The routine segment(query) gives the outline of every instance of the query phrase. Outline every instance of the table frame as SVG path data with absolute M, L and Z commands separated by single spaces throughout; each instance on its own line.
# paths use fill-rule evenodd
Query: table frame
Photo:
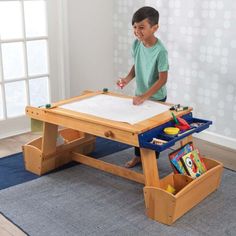
M 43 133 L 42 138 L 33 141 L 23 146 L 24 155 L 26 164 L 26 169 L 40 175 L 48 172 L 72 160 L 101 170 L 122 177 L 144 184 L 144 192 L 146 211 L 148 216 L 153 219 L 166 224 L 172 224 L 179 216 L 168 217 L 165 212 L 161 213 L 156 207 L 157 203 L 161 197 L 159 197 L 160 193 L 153 193 L 154 189 L 159 189 L 164 187 L 169 180 L 174 178 L 172 173 L 163 180 L 160 179 L 158 171 L 158 165 L 155 151 L 150 149 L 140 148 L 143 173 L 138 173 L 129 169 L 102 161 L 102 160 L 92 158 L 86 155 L 94 149 L 95 136 L 101 137 L 131 145 L 139 148 L 139 134 L 170 121 L 172 118 L 171 112 L 167 111 L 148 119 L 133 125 L 101 118 L 90 115 L 72 111 L 66 109 L 60 108 L 60 105 L 81 100 L 104 92 L 97 92 L 87 92 L 77 97 L 54 103 L 50 109 L 27 106 L 26 113 L 29 117 L 43 122 Z M 62 136 L 69 137 L 69 141 L 64 145 L 57 147 L 58 127 L 60 126 L 68 128 L 59 132 Z M 183 145 L 193 139 L 191 135 L 181 140 L 180 145 Z M 191 112 L 192 108 L 174 114 L 178 117 Z M 117 96 L 124 97 L 123 95 L 112 93 L 105 93 L 109 96 Z M 191 182 L 191 178 L 183 177 L 186 183 Z M 215 190 L 219 185 L 220 177 L 219 177 L 214 189 Z M 167 195 L 171 202 L 173 202 L 172 196 Z M 204 190 L 204 194 L 208 196 L 209 192 Z M 37 156 L 33 160 L 32 156 Z M 181 212 L 180 216 L 185 213 Z M 200 200 L 196 200 L 196 204 Z

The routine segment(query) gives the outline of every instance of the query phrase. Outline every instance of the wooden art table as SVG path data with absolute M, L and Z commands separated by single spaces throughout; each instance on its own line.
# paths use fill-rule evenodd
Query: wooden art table
M 160 180 L 156 156 L 156 151 L 162 151 L 162 147 L 154 147 L 149 144 L 150 135 L 154 137 L 160 130 L 157 128 L 167 125 L 173 119 L 169 110 L 162 113 L 132 125 L 127 123 L 110 120 L 62 108 L 61 105 L 88 98 L 103 93 L 99 92 L 87 92 L 77 97 L 66 100 L 53 104 L 51 108 L 38 108 L 30 106 L 26 107 L 26 113 L 29 117 L 43 122 L 43 136 L 30 142 L 23 146 L 23 150 L 26 169 L 36 174 L 41 175 L 69 162 L 74 161 L 129 179 L 144 184 L 144 196 L 147 216 L 153 219 L 166 224 L 171 224 L 190 209 L 212 192 L 217 189 L 220 183 L 222 167 L 222 164 L 208 158 L 204 158 L 208 171 L 196 179 L 193 179 L 189 176 L 172 173 Z M 96 135 L 97 136 L 124 143 L 136 147 L 140 147 L 143 173 L 138 173 L 129 169 L 89 157 L 87 154 L 91 152 L 94 148 Z M 194 131 L 170 141 L 170 145 L 172 145 L 179 140 L 182 145 L 192 140 L 192 134 Z M 190 109 L 174 113 L 177 117 L 191 114 L 191 107 Z M 169 183 L 178 191 L 175 195 L 165 191 Z M 58 135 L 63 138 L 63 143 L 57 146 Z M 108 96 L 123 96 L 111 93 L 104 93 Z M 63 127 L 66 129 L 58 129 L 58 127 Z M 166 148 L 170 147 L 167 144 Z

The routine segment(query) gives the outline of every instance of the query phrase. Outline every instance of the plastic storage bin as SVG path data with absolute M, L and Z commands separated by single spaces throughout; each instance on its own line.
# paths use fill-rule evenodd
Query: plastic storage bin
M 174 121 L 170 121 L 164 124 L 153 129 L 143 133 L 139 135 L 139 141 L 140 147 L 151 149 L 160 152 L 174 145 L 178 141 L 194 133 L 197 133 L 208 128 L 212 123 L 212 121 L 196 118 L 192 117 L 192 113 L 187 114 L 182 117 L 183 118 L 190 124 L 191 128 L 191 129 L 182 132 L 177 135 L 166 135 L 163 130 L 167 127 L 172 127 L 175 125 Z M 167 141 L 167 142 L 161 145 L 153 144 L 151 142 L 153 138 L 157 138 L 162 140 Z

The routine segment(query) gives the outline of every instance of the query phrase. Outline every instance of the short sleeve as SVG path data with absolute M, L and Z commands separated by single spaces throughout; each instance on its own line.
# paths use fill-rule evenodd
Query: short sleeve
M 162 50 L 159 52 L 158 59 L 158 71 L 161 72 L 168 71 L 169 69 L 168 56 L 168 52 L 166 50 Z
M 132 45 L 131 54 L 133 58 L 135 57 L 137 46 L 139 42 L 136 38 L 136 41 L 135 39 Z

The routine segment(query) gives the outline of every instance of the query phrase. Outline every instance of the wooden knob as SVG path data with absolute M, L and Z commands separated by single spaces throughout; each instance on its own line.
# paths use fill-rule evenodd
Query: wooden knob
M 112 137 L 113 135 L 112 131 L 109 130 L 109 131 L 104 132 L 105 137 Z

